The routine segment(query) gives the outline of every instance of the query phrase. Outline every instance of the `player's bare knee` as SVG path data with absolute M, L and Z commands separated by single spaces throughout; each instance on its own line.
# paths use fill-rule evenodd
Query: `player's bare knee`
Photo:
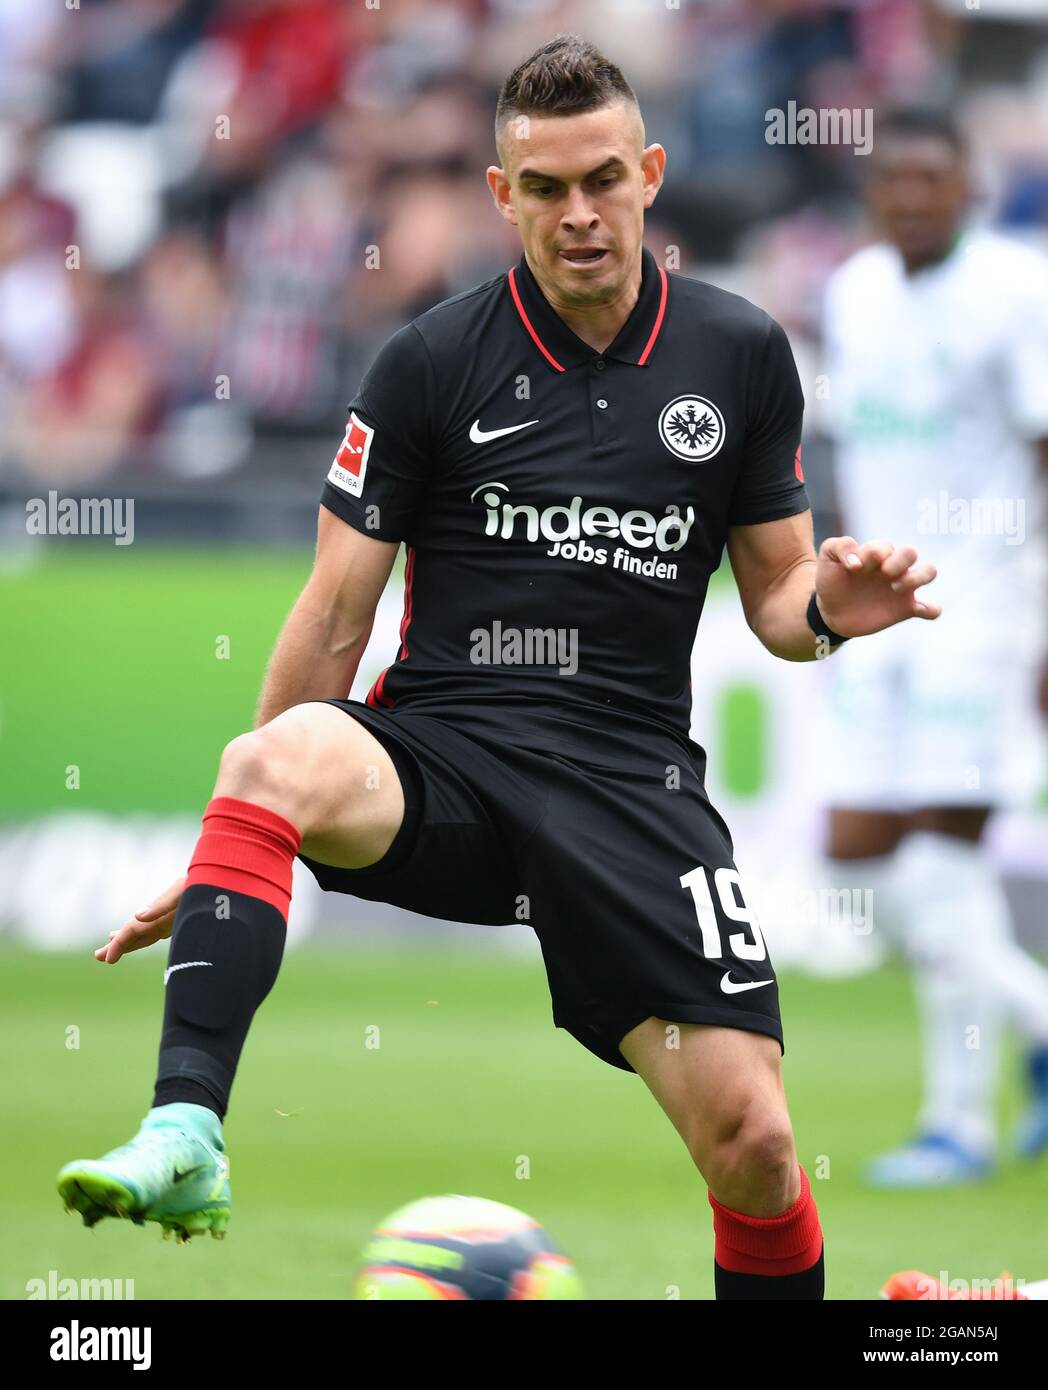
M 781 1196 L 790 1186 L 796 1165 L 793 1131 L 787 1116 L 778 1111 L 754 1106 L 749 1108 L 738 1123 L 724 1129 L 706 1149 L 702 1172 L 717 1196 L 728 1205 L 769 1203 L 770 1214 L 785 1207 L 786 1202 Z
M 291 730 L 268 725 L 257 730 L 238 736 L 227 745 L 221 758 L 215 794 L 234 797 L 255 803 L 284 816 L 299 826 L 306 791 L 301 745 Z

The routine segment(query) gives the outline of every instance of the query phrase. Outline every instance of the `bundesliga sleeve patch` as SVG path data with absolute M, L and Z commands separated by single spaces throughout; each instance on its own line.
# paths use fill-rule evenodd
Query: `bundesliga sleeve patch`
M 358 418 L 355 412 L 351 412 L 342 443 L 333 461 L 327 477 L 328 482 L 353 496 L 359 497 L 362 492 L 368 458 L 375 431 Z

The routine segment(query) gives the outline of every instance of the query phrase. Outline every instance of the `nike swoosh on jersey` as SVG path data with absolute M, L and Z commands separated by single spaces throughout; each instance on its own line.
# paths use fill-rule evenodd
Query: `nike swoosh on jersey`
M 730 971 L 726 971 L 720 982 L 720 989 L 726 994 L 734 994 L 762 987 L 773 983 L 772 979 L 749 982 L 735 982 L 731 980 Z
M 475 443 L 483 443 L 517 431 L 540 422 L 535 420 L 516 425 L 488 431 L 484 431 L 480 429 L 479 417 L 471 426 L 469 433 L 470 440 Z

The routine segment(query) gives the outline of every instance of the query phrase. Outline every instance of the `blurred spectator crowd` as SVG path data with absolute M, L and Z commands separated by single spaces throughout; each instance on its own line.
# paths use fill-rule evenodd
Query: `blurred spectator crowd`
M 1048 233 L 1048 0 L 672 0 L 0 0 L 0 470 L 0 490 L 76 484 L 128 474 L 184 487 L 199 479 L 232 478 L 267 444 L 288 474 L 318 485 L 317 460 L 341 432 L 345 404 L 378 345 L 398 326 L 433 303 L 503 270 L 520 255 L 515 232 L 494 212 L 482 173 L 494 161 L 494 98 L 508 70 L 557 31 L 580 31 L 622 65 L 642 103 L 648 136 L 669 150 L 667 181 L 647 222 L 651 248 L 680 247 L 681 268 L 748 293 L 813 348 L 822 280 L 863 234 L 857 191 L 864 161 L 845 146 L 769 146 L 764 113 L 773 107 L 876 108 L 913 98 L 957 106 L 976 150 L 982 215 L 1026 233 Z

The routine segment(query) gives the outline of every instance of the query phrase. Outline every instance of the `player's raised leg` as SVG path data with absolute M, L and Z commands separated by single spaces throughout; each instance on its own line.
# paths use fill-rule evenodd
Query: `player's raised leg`
M 824 1289 L 823 1240 L 817 1208 L 807 1175 L 798 1162 L 781 1073 L 781 1050 L 777 1039 L 742 1029 L 670 1022 L 650 1017 L 622 1039 L 619 1049 L 648 1086 L 686 1144 L 693 1161 L 708 1184 L 714 1215 L 716 1297 L 720 1300 L 820 1300 Z
M 208 1230 L 220 1236 L 229 1221 L 230 1189 L 221 1128 L 239 1058 L 255 1012 L 275 983 L 284 947 L 294 859 L 300 848 L 317 861 L 351 869 L 379 861 L 394 839 L 404 815 L 403 792 L 390 755 L 364 726 L 334 706 L 317 702 L 294 707 L 261 728 L 232 741 L 223 754 L 214 795 L 205 812 L 202 831 L 186 877 L 160 905 L 166 911 L 126 924 L 98 954 L 111 962 L 167 934 L 166 921 L 172 925 L 156 1089 L 151 1108 L 135 1138 L 99 1159 L 68 1163 L 58 1176 L 61 1196 L 92 1225 L 106 1215 L 157 1221 L 182 1238 Z

